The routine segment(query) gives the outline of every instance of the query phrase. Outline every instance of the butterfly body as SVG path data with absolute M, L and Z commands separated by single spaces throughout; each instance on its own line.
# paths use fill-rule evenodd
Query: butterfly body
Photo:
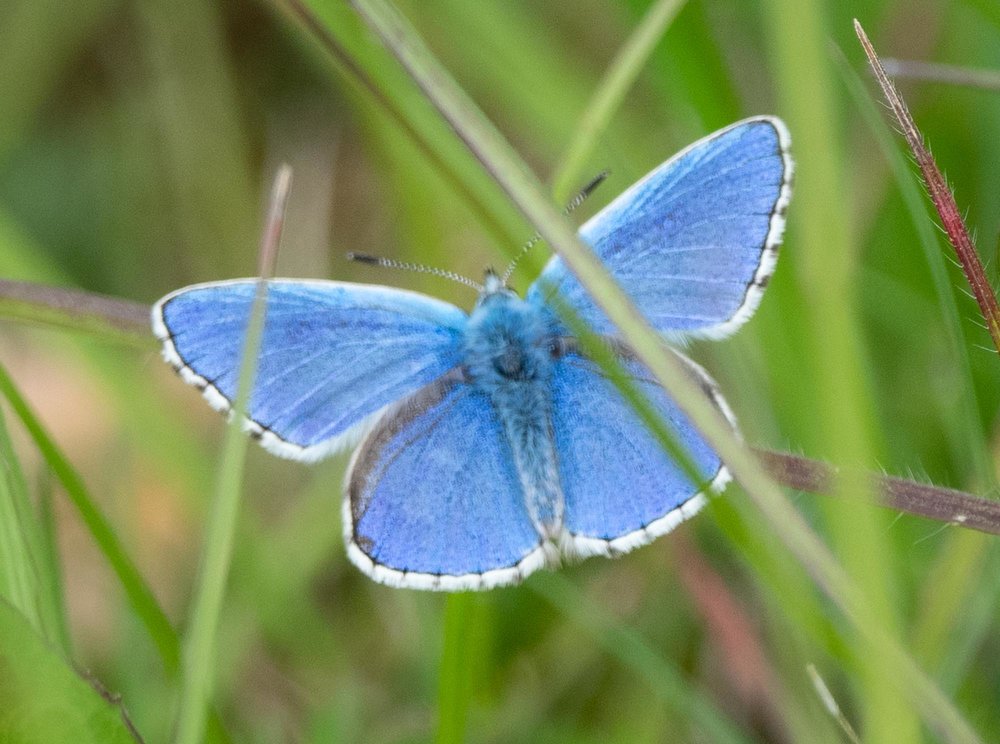
M 494 274 L 487 273 L 486 284 L 466 327 L 464 335 L 464 371 L 469 383 L 485 395 L 500 421 L 510 447 L 531 520 L 541 534 L 554 537 L 559 531 L 562 514 L 562 496 L 558 482 L 556 456 L 552 435 L 552 374 L 560 346 L 551 317 L 539 306 L 526 302 L 501 284 Z
M 730 479 L 720 458 L 636 357 L 561 258 L 553 257 L 522 299 L 491 272 L 471 313 L 427 296 L 387 287 L 312 280 L 277 279 L 268 281 L 263 336 L 244 425 L 270 452 L 310 462 L 360 442 L 347 471 L 342 516 L 348 557 L 374 580 L 397 587 L 442 590 L 484 589 L 518 582 L 535 570 L 567 557 L 614 556 L 648 543 L 693 514 Z M 582 227 L 579 233 L 654 327 L 668 340 L 725 337 L 752 315 L 774 268 L 790 191 L 792 166 L 784 124 L 770 116 L 734 124 L 690 146 L 623 193 Z M 257 281 L 247 278 L 178 289 L 154 305 L 152 321 L 167 360 L 217 408 L 230 413 L 238 382 L 239 362 Z M 555 307 L 567 307 L 608 344 L 631 391 L 628 401 L 605 371 L 583 353 L 559 319 Z M 725 416 L 733 419 L 710 377 L 696 364 L 674 350 L 690 376 Z M 648 425 L 651 420 L 670 428 L 672 440 L 686 452 L 695 472 L 677 466 Z M 629 401 L 643 400 L 643 416 Z

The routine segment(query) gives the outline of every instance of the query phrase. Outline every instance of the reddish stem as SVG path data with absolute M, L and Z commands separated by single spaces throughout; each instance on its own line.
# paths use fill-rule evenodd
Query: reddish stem
M 922 173 L 932 200 L 978 304 L 996 348 L 1000 352 L 1000 307 L 985 274 L 972 240 L 947 183 L 926 146 L 902 98 L 891 82 L 861 24 L 855 19 L 855 30 L 879 84 L 896 118 Z
M 1000 501 L 978 497 L 961 491 L 918 483 L 910 480 L 884 475 L 872 475 L 873 491 L 880 506 L 948 524 L 952 524 L 994 535 L 1000 535 Z M 837 495 L 836 482 L 839 474 L 836 468 L 822 462 L 787 453 L 757 449 L 756 452 L 772 477 L 780 483 L 800 491 L 830 495 Z

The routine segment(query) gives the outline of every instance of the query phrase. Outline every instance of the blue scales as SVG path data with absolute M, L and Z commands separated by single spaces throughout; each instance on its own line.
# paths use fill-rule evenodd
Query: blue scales
M 516 583 L 535 570 L 567 558 L 621 554 L 653 540 L 695 512 L 730 480 L 724 464 L 616 335 L 614 328 L 557 256 L 521 299 L 490 272 L 471 315 L 434 298 L 393 288 L 337 282 L 277 279 L 268 283 L 265 329 L 245 427 L 275 454 L 309 462 L 357 444 L 347 475 L 342 513 L 349 559 L 377 582 L 418 589 L 471 590 Z M 775 265 L 793 173 L 787 131 L 777 118 L 760 117 L 739 122 L 690 146 L 622 194 L 579 231 L 649 320 L 668 340 L 725 337 L 752 315 Z M 196 285 L 173 292 L 154 305 L 153 324 L 167 360 L 219 410 L 230 411 L 255 283 L 250 279 Z M 556 294 L 614 350 L 630 381 L 671 427 L 700 472 L 697 484 L 674 463 L 599 366 L 582 353 L 553 310 Z M 707 373 L 678 352 L 691 375 L 725 414 L 729 411 Z

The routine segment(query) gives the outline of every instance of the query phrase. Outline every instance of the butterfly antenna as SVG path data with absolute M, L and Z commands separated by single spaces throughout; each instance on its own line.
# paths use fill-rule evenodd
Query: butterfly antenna
M 573 197 L 563 210 L 563 214 L 568 215 L 575 211 L 596 189 L 611 173 L 606 170 L 596 176 Z M 541 238 L 540 234 L 536 232 L 522 247 L 510 263 L 501 278 L 501 282 L 505 285 L 519 262 Z
M 420 264 L 395 260 L 361 253 L 350 252 L 346 254 L 348 260 L 365 264 L 429 274 L 454 281 L 474 289 L 481 294 L 484 290 L 484 286 L 466 277 L 453 272 Z

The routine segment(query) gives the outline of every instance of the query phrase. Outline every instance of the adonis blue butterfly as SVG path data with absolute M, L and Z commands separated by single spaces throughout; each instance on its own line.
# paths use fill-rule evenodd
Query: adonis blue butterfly
M 470 590 L 516 583 L 540 567 L 568 558 L 624 553 L 653 540 L 693 514 L 730 480 L 722 461 L 616 335 L 614 328 L 559 257 L 553 257 L 522 300 L 490 271 L 471 314 L 432 297 L 392 288 L 330 281 L 275 279 L 268 283 L 265 327 L 245 426 L 271 453 L 312 462 L 359 442 L 346 477 L 342 522 L 349 558 L 372 579 L 392 586 L 440 590 Z M 696 142 L 646 176 L 586 223 L 579 232 L 649 321 L 667 340 L 726 337 L 753 314 L 775 265 L 793 173 L 788 134 L 780 119 L 760 117 L 741 121 Z M 246 279 L 203 284 L 177 290 L 153 306 L 153 325 L 167 360 L 219 410 L 230 411 L 256 280 Z M 553 310 L 555 294 L 615 350 L 625 370 L 689 453 L 708 486 L 701 489 L 672 461 L 604 373 L 578 347 Z M 706 372 L 679 354 L 691 374 L 725 414 L 729 411 Z

